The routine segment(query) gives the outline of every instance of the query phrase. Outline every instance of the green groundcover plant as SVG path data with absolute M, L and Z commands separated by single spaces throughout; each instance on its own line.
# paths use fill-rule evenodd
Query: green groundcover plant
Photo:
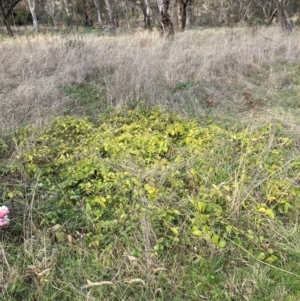
M 147 112 L 130 111 L 114 113 L 95 124 L 81 118 L 65 117 L 57 119 L 48 127 L 43 129 L 26 128 L 18 131 L 14 139 L 19 151 L 6 170 L 7 175 L 22 179 L 23 184 L 13 189 L 2 184 L 3 199 L 23 198 L 34 193 L 37 199 L 36 210 L 33 216 L 35 223 L 44 227 L 59 226 L 65 230 L 56 234 L 58 242 L 66 240 L 67 233 L 78 233 L 91 249 L 97 247 L 110 248 L 115 236 L 125 245 L 129 245 L 131 253 L 137 256 L 141 255 L 141 247 L 134 247 L 134 241 L 145 241 L 145 234 L 148 230 L 148 243 L 152 256 L 160 256 L 164 251 L 184 245 L 191 247 L 200 242 L 214 249 L 225 250 L 236 244 L 246 249 L 259 260 L 274 264 L 280 257 L 272 248 L 272 244 L 264 228 L 275 220 L 288 222 L 299 208 L 299 175 L 300 159 L 287 157 L 292 146 L 292 140 L 284 136 L 279 125 L 268 124 L 259 128 L 227 129 L 212 122 L 202 125 L 197 120 L 185 119 L 158 109 Z

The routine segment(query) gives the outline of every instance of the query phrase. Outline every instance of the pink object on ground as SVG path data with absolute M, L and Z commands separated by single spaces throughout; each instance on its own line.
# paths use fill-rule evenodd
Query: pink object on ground
M 9 211 L 7 207 L 5 206 L 1 206 L 0 209 L 0 227 L 4 227 L 5 226 L 9 223 L 9 219 L 8 217 Z

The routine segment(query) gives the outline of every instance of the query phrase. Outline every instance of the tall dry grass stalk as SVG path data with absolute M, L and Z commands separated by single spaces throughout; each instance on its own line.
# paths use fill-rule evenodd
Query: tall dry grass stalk
M 295 79 L 298 70 L 282 67 L 283 62 L 290 66 L 299 65 L 300 53 L 299 30 L 288 36 L 279 32 L 277 28 L 260 28 L 254 35 L 251 29 L 210 29 L 199 31 L 195 30 L 176 35 L 173 40 L 167 42 L 154 33 L 139 33 L 114 37 L 105 36 L 101 37 L 88 35 L 84 36 L 53 36 L 43 35 L 32 37 L 19 37 L 9 40 L 2 40 L 0 46 L 0 126 L 3 133 L 27 123 L 39 125 L 43 123 L 74 105 L 70 96 L 63 92 L 63 87 L 76 86 L 91 80 L 98 87 L 99 101 L 104 102 L 106 106 L 122 106 L 132 102 L 142 102 L 147 105 L 166 105 L 177 111 L 188 112 L 201 116 L 208 110 L 221 113 L 225 108 L 241 115 L 248 109 L 259 107 L 260 112 L 274 103 L 274 95 Z M 77 111 L 73 111 L 80 115 L 80 106 Z

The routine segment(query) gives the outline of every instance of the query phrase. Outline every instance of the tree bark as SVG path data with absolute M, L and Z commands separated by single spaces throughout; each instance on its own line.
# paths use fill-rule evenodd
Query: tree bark
M 103 24 L 101 16 L 100 6 L 98 0 L 94 0 L 95 7 L 96 7 L 98 22 L 99 27 L 103 27 Z
M 9 19 L 3 18 L 3 22 L 6 28 L 7 32 L 10 37 L 13 37 L 13 33 L 11 29 L 11 28 L 10 24 L 8 20 Z
M 142 10 L 144 18 L 144 28 L 149 30 L 151 30 L 151 26 L 150 13 L 150 9 L 148 1 L 149 0 L 145 0 L 143 3 L 141 0 L 140 6 Z
M 130 19 L 128 5 L 128 0 L 125 0 L 125 15 L 128 29 L 129 29 L 131 28 Z
M 107 9 L 110 26 L 115 28 L 116 27 L 115 20 L 113 15 L 113 11 L 111 6 L 109 0 L 103 0 L 105 1 L 106 9 Z
M 34 30 L 37 32 L 39 31 L 38 24 L 37 16 L 36 15 L 35 11 L 36 5 L 36 1 L 34 0 L 28 0 L 28 3 L 31 15 L 32 15 L 33 23 Z
M 113 12 L 114 22 L 116 28 L 120 27 L 119 26 L 119 15 L 117 7 L 118 9 L 118 0 L 113 1 L 115 2 L 114 5 L 112 12 Z
M 186 21 L 185 28 L 191 28 L 192 26 L 192 21 L 193 11 L 192 4 L 192 0 L 187 0 L 186 13 Z
M 277 0 L 277 11 L 278 21 L 281 28 L 281 29 L 285 31 L 292 32 L 292 26 L 287 12 L 286 8 L 288 1 L 289 0 Z
M 162 35 L 166 38 L 168 38 L 174 34 L 174 32 L 173 25 L 168 13 L 169 5 L 169 0 L 157 0 L 159 10 L 160 14 L 161 20 L 160 20 L 162 28 Z
M 177 8 L 178 18 L 178 29 L 181 33 L 182 32 L 185 30 L 186 22 L 186 14 L 187 0 L 178 0 Z
M 67 0 L 63 0 L 66 13 L 69 18 L 70 16 L 70 14 L 68 6 Z
M 177 8 L 178 20 L 178 28 L 180 32 L 182 32 L 186 29 L 184 28 L 191 28 L 192 9 L 192 0 L 178 0 Z
M 273 20 L 277 13 L 277 7 L 272 13 L 268 21 L 269 24 L 271 24 Z
M 145 0 L 146 9 L 145 13 L 146 11 L 145 16 L 145 29 L 149 29 L 149 30 L 153 29 L 151 27 L 151 19 L 150 12 L 151 10 L 149 5 L 149 1 L 147 0 Z
M 46 5 L 45 10 L 48 16 L 52 19 L 53 25 L 56 29 L 57 25 L 56 14 L 56 1 L 54 0 L 48 0 L 46 3 Z M 76 0 L 76 12 L 78 15 L 78 4 Z

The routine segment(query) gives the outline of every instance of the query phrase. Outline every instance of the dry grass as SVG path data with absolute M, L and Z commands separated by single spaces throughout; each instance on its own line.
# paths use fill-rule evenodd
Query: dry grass
M 67 112 L 82 115 L 83 108 L 78 101 L 74 103 L 74 97 L 64 92 L 63 87 L 79 87 L 88 83 L 96 94 L 96 101 L 91 105 L 105 107 L 142 103 L 147 106 L 165 105 L 176 111 L 201 116 L 208 112 L 223 116 L 224 112 L 234 114 L 234 118 L 265 118 L 274 105 L 281 105 L 277 94 L 293 86 L 292 97 L 299 97 L 300 92 L 299 85 L 300 33 L 296 31 L 290 36 L 283 35 L 275 28 L 261 28 L 254 35 L 251 29 L 209 29 L 200 31 L 196 30 L 176 35 L 172 41 L 161 40 L 156 33 L 139 33 L 114 37 L 89 35 L 81 36 L 76 35 L 60 36 L 43 35 L 32 37 L 19 37 L 2 40 L 0 47 L 0 126 L 4 133 L 23 124 L 29 123 L 38 125 L 43 123 L 53 116 Z M 294 101 L 290 99 L 289 102 L 295 114 Z M 278 114 L 273 112 L 275 119 Z

